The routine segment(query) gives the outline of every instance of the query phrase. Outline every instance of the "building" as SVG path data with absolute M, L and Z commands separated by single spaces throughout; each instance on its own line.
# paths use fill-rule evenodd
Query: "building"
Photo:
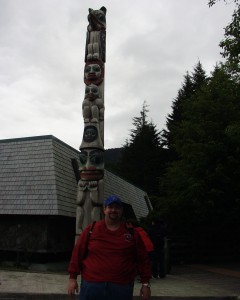
M 23 138 L 0 140 L 0 251 L 18 251 L 36 253 L 67 253 L 71 251 L 74 242 L 75 232 L 76 203 L 77 183 L 77 167 L 79 159 L 79 152 L 50 134 L 46 136 L 40 136 Z M 105 169 L 105 197 L 111 194 L 116 194 L 124 200 L 126 210 L 128 217 L 145 217 L 152 208 L 151 204 L 146 193 L 142 190 L 129 183 L 110 172 Z

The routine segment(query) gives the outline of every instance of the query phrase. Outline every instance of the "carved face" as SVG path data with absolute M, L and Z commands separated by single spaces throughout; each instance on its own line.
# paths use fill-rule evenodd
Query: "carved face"
M 86 85 L 93 83 L 97 85 L 98 85 L 102 82 L 104 74 L 103 66 L 100 61 L 96 62 L 97 63 L 88 62 L 85 64 L 84 77 L 84 81 Z
M 97 139 L 98 135 L 98 132 L 96 127 L 91 125 L 84 127 L 84 129 L 83 140 L 88 143 L 90 143 Z
M 97 79 L 101 76 L 101 69 L 99 65 L 97 64 L 90 64 L 86 66 L 85 69 L 84 74 L 85 72 L 85 78 L 88 79 L 96 80 Z
M 104 152 L 97 149 L 89 149 L 87 150 L 82 150 L 80 154 L 80 166 L 79 171 L 80 169 L 80 176 L 81 180 L 99 180 L 103 178 L 104 170 Z
M 95 100 L 95 99 L 99 98 L 99 90 L 97 85 L 91 84 L 87 86 L 86 85 L 85 92 L 85 100 L 86 98 L 89 99 L 91 101 Z

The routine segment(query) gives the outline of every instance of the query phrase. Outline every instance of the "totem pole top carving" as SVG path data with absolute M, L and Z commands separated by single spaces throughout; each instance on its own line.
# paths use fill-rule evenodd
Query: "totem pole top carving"
M 95 60 L 100 60 L 105 63 L 105 55 L 106 49 L 105 51 L 106 43 L 106 11 L 107 11 L 105 7 L 102 7 L 98 10 L 94 10 L 90 8 L 88 18 L 89 24 L 87 28 L 87 39 L 85 55 L 85 62 Z
M 98 10 L 94 10 L 90 8 L 89 9 L 89 13 L 88 18 L 89 24 L 87 28 L 88 31 L 96 31 L 105 30 L 106 28 L 106 11 L 107 11 L 105 7 L 103 6 Z

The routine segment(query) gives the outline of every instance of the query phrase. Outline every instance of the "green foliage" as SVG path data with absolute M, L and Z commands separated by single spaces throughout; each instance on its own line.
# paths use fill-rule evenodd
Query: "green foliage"
M 225 222 L 229 224 L 236 218 L 240 211 L 240 189 L 238 183 L 240 179 L 240 141 L 239 137 L 240 133 L 240 117 L 239 84 L 231 79 L 229 75 L 225 72 L 223 68 L 216 67 L 209 82 L 200 89 L 190 101 L 186 101 L 183 106 L 183 116 L 182 121 L 176 130 L 174 138 L 175 146 L 179 159 L 171 163 L 162 181 L 161 188 L 166 192 L 165 199 L 170 217 L 180 228 L 191 229 L 201 222 L 210 223 L 214 221 L 217 222 L 224 218 Z M 231 218 L 227 217 L 231 214 Z
M 221 1 L 219 0 L 209 0 L 208 3 L 209 7 L 213 6 L 215 4 L 217 4 L 215 3 Z M 226 4 L 229 3 L 231 3 L 233 1 L 231 0 L 223 0 Z M 239 1 L 240 0 L 233 0 L 234 2 L 235 3 L 237 4 Z
M 174 100 L 172 106 L 172 113 L 167 116 L 167 123 L 166 121 L 167 130 L 163 130 L 162 135 L 165 142 L 165 144 L 171 151 L 173 147 L 174 149 L 174 137 L 175 131 L 178 127 L 182 120 L 183 109 L 183 105 L 184 101 L 190 97 L 193 91 L 193 87 L 191 78 L 188 72 L 187 73 L 184 77 L 184 82 L 182 87 L 178 92 L 178 96 Z
M 240 64 L 240 5 L 238 5 L 233 14 L 232 21 L 225 29 L 224 39 L 219 44 L 222 49 L 223 49 L 222 56 L 227 59 L 227 60 L 226 64 L 227 68 L 233 76 L 239 80 Z
M 223 52 L 221 52 L 222 56 L 227 59 L 226 60 L 225 67 L 226 69 L 233 78 L 239 81 L 240 79 L 240 4 L 238 0 L 234 0 L 235 6 L 235 10 L 234 10 L 231 23 L 226 26 L 225 30 L 224 39 L 220 42 L 219 46 L 222 48 Z M 207 3 L 211 6 L 215 4 L 217 0 L 211 0 Z M 230 2 L 229 1 L 225 0 L 224 1 L 226 4 Z
M 176 152 L 175 135 L 180 125 L 184 119 L 184 113 L 183 109 L 185 102 L 192 101 L 194 95 L 201 90 L 205 83 L 207 83 L 207 78 L 206 73 L 203 68 L 199 60 L 190 76 L 188 72 L 184 77 L 184 81 L 182 86 L 178 92 L 178 96 L 174 100 L 172 106 L 172 113 L 168 115 L 166 125 L 168 130 L 164 130 L 162 134 L 163 140 L 166 142 L 164 143 L 169 149 L 171 154 L 172 160 L 176 160 L 178 157 Z
M 231 22 L 225 29 L 224 39 L 220 43 L 222 54 L 226 61 L 215 68 L 211 75 L 208 79 L 199 61 L 193 72 L 184 76 L 184 82 L 172 104 L 172 113 L 167 116 L 167 129 L 162 132 L 162 137 L 165 147 L 169 148 L 170 156 L 168 166 L 159 181 L 161 194 L 159 198 L 152 198 L 155 210 L 146 218 L 147 223 L 156 213 L 161 213 L 172 229 L 173 233 L 181 236 L 185 234 L 200 245 L 205 242 L 207 236 L 211 241 L 211 237 L 222 238 L 222 233 L 226 234 L 232 238 L 240 233 L 240 188 L 239 184 L 240 178 L 240 103 L 239 99 L 240 91 L 239 69 L 240 49 L 240 6 L 239 1 L 235 0 L 235 8 Z M 218 0 L 208 0 L 209 7 L 214 5 Z M 230 1 L 225 0 L 226 4 Z
M 104 164 L 106 169 L 116 174 L 120 173 L 119 172 L 118 167 L 118 163 L 121 157 L 122 148 L 114 148 L 110 149 L 105 149 L 104 154 Z
M 130 140 L 126 142 L 123 148 L 121 160 L 119 164 L 120 174 L 123 177 L 146 191 L 150 195 L 157 195 L 159 186 L 158 182 L 158 178 L 161 174 L 162 170 L 162 165 L 165 158 L 165 150 L 160 145 L 160 134 L 156 128 L 156 125 L 147 120 L 147 114 L 148 112 L 146 103 L 144 101 L 140 117 L 134 117 L 133 122 L 134 128 L 130 132 Z

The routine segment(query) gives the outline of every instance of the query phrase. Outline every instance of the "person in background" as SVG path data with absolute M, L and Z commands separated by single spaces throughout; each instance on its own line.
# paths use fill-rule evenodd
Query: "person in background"
M 166 276 L 165 263 L 165 240 L 167 233 L 167 227 L 165 222 L 162 218 L 158 217 L 159 218 L 155 218 L 152 222 L 152 225 L 149 230 L 149 236 L 153 244 L 154 248 L 154 250 L 151 256 L 152 264 L 152 277 L 155 278 L 163 278 Z
M 104 201 L 104 220 L 96 222 L 93 229 L 91 223 L 81 234 L 73 250 L 68 270 L 70 276 L 68 288 L 68 294 L 73 295 L 78 291 L 77 276 L 81 273 L 81 284 L 79 300 L 133 300 L 133 294 L 134 280 L 137 273 L 140 277 L 142 284 L 140 290 L 140 299 L 145 300 L 149 300 L 151 294 L 149 281 L 151 277 L 151 266 L 149 258 L 144 245 L 138 232 L 133 227 L 131 231 L 122 219 L 123 213 L 123 205 L 121 200 L 118 196 L 112 195 Z M 88 234 L 91 228 L 92 233 Z
M 132 225 L 139 234 L 140 235 L 143 242 L 145 246 L 145 248 L 147 252 L 150 259 L 150 261 L 152 261 L 152 257 L 154 252 L 154 247 L 152 242 L 147 232 L 140 226 L 138 221 L 135 219 L 130 219 L 126 222 L 129 224 L 130 227 Z M 142 281 L 139 278 L 138 277 L 138 282 Z M 151 267 L 152 269 L 152 266 Z

